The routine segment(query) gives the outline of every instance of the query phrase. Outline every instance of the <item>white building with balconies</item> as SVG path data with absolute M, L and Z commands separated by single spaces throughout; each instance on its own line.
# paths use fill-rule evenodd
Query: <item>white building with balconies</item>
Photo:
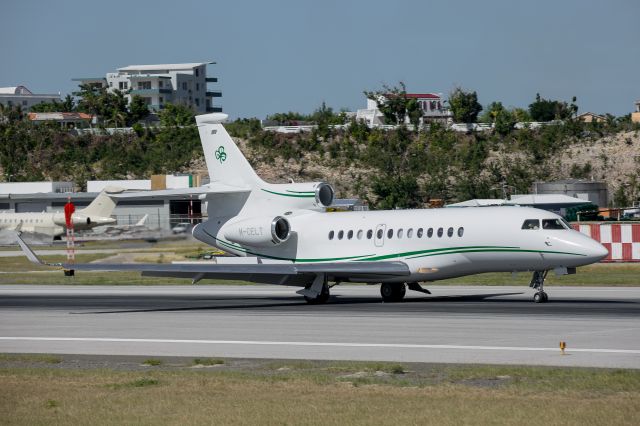
M 422 111 L 421 124 L 433 122 L 440 122 L 447 125 L 452 118 L 452 112 L 445 106 L 442 94 L 430 93 L 407 93 L 403 96 L 410 99 L 415 99 Z M 367 98 L 367 105 L 366 109 L 358 109 L 356 115 L 356 119 L 365 121 L 370 127 L 374 127 L 384 125 L 384 116 L 378 107 L 378 103 L 374 100 Z M 409 124 L 409 119 L 407 116 L 404 121 Z M 384 96 L 380 100 L 384 103 Z
M 179 104 L 191 107 L 196 113 L 221 112 L 222 108 L 213 104 L 213 98 L 222 97 L 221 91 L 208 91 L 207 84 L 217 82 L 217 78 L 206 76 L 206 66 L 216 62 L 204 62 L 202 63 L 166 64 L 146 65 L 134 65 L 118 68 L 117 72 L 107 73 L 106 77 L 88 78 L 74 78 L 73 81 L 77 81 L 81 84 L 95 85 L 99 87 L 106 87 L 111 91 L 119 90 L 124 92 L 130 103 L 132 96 L 141 96 L 153 111 L 161 110 L 166 103 Z

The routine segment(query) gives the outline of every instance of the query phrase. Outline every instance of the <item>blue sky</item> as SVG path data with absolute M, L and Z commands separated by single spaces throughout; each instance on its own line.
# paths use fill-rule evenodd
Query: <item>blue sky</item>
M 73 77 L 101 76 L 125 65 L 140 64 L 216 61 L 207 71 L 221 80 L 210 88 L 224 92 L 220 104 L 231 117 L 260 117 L 283 111 L 311 112 L 324 101 L 331 107 L 354 110 L 364 106 L 363 90 L 375 90 L 404 80 L 410 92 L 448 92 L 456 85 L 476 91 L 483 106 L 496 99 L 508 106 L 526 107 L 538 92 L 545 98 L 568 100 L 577 95 L 581 112 L 589 111 L 619 115 L 632 111 L 634 101 L 640 97 L 640 2 L 636 0 L 554 0 L 522 1 L 510 0 L 458 1 L 376 1 L 296 0 L 286 1 L 151 1 L 3 0 L 0 30 L 0 86 L 24 85 L 37 92 L 69 93 L 76 88 Z

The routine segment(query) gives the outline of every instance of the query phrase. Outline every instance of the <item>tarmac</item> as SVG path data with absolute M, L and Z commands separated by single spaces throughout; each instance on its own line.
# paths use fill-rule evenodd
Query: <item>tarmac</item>
M 290 287 L 252 285 L 242 286 L 40 286 L 0 285 L 0 353 L 36 353 L 171 356 L 212 356 L 216 357 L 388 361 L 411 362 L 464 363 L 640 368 L 640 287 L 548 287 L 549 303 L 533 304 L 531 290 L 526 287 L 486 286 L 430 286 L 431 296 L 409 291 L 402 303 L 382 303 L 378 286 L 342 285 L 333 288 L 330 303 L 323 305 L 309 305 Z M 567 344 L 563 355 L 559 347 L 561 341 Z

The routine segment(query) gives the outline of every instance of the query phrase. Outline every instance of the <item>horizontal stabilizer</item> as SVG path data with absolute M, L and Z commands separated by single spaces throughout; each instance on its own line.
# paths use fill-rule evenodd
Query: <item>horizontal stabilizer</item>
M 198 187 L 190 188 L 184 188 L 160 190 L 125 192 L 112 197 L 117 199 L 160 198 L 170 197 L 187 199 L 191 197 L 197 197 L 208 194 L 222 194 L 243 193 L 251 191 L 249 187 L 241 187 L 228 185 L 214 182 L 210 184 Z
M 36 254 L 24 241 L 20 236 L 20 233 L 16 232 L 15 235 L 16 240 L 25 254 L 29 261 L 33 263 L 45 266 L 46 264 L 40 260 Z

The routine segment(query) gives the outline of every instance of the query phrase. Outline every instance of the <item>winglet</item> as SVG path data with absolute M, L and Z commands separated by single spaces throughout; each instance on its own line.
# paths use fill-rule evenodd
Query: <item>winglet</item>
M 20 237 L 20 233 L 16 231 L 15 235 L 16 239 L 22 250 L 28 259 L 33 263 L 41 265 L 47 265 L 43 262 L 42 262 L 32 249 L 28 246 L 24 240 Z

